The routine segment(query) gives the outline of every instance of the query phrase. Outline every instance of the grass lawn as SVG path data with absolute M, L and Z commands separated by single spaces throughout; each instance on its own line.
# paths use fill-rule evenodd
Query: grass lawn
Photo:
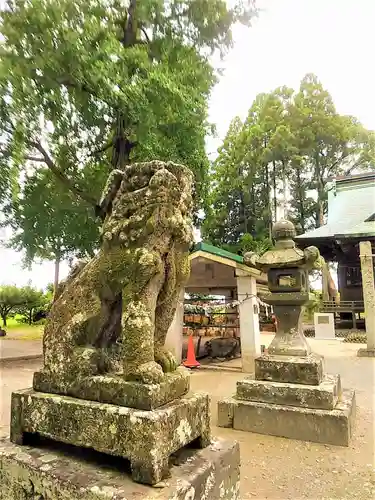
M 42 338 L 43 333 L 44 325 L 29 325 L 24 323 L 20 323 L 17 321 L 17 317 L 7 318 L 7 326 L 1 328 L 4 328 L 7 334 L 6 336 L 1 338 L 5 340 L 38 340 Z

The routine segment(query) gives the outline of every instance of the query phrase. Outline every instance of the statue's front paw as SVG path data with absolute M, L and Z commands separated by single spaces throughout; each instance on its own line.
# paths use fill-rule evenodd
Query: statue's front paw
M 172 353 L 163 347 L 155 347 L 155 353 L 154 358 L 157 363 L 161 366 L 164 372 L 165 373 L 172 372 L 176 370 L 177 368 L 177 363 L 176 359 Z
M 128 380 L 132 380 L 146 384 L 158 384 L 162 382 L 164 376 L 163 371 L 157 362 L 151 361 L 152 362 L 143 363 L 135 370 L 126 377 Z

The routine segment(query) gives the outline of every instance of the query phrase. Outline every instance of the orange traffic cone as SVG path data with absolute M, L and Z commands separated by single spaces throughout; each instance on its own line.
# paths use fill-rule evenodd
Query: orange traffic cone
M 191 334 L 189 337 L 188 343 L 187 358 L 183 363 L 184 366 L 190 368 L 195 368 L 200 366 L 200 364 L 196 359 L 195 355 L 194 348 L 193 336 Z

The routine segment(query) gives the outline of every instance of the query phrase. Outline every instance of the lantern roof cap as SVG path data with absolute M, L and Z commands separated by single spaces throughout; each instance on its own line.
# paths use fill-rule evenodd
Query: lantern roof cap
M 317 248 L 312 247 L 302 250 L 295 245 L 294 238 L 296 234 L 295 228 L 292 222 L 282 219 L 274 224 L 272 234 L 275 241 L 275 245 L 273 249 L 266 251 L 263 255 L 259 256 L 249 253 L 244 255 L 245 263 L 251 264 L 260 269 L 265 271 L 271 268 L 285 268 L 298 267 L 311 268 L 319 257 L 319 252 Z

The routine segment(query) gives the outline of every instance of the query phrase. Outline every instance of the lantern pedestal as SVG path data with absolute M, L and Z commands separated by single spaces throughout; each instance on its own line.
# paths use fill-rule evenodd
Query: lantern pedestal
M 255 380 L 249 377 L 237 383 L 237 390 L 234 397 L 219 401 L 218 406 L 218 426 L 229 427 L 239 430 L 340 446 L 349 446 L 355 417 L 355 395 L 353 390 L 341 390 L 340 375 L 323 375 L 323 359 L 315 354 L 304 357 L 262 356 L 255 360 Z
M 284 220 L 275 223 L 272 233 L 276 246 L 259 257 L 251 253 L 245 254 L 244 259 L 247 264 L 267 272 L 270 293 L 263 301 L 273 306 L 278 326 L 276 334 L 268 349 L 268 354 L 255 358 L 255 380 L 249 377 L 237 383 L 237 391 L 234 397 L 218 402 L 218 425 L 222 427 L 231 427 L 235 429 L 295 439 L 342 446 L 349 446 L 355 417 L 355 393 L 351 390 L 342 390 L 339 375 L 324 375 L 323 357 L 313 353 L 303 333 L 302 324 L 302 306 L 309 301 L 308 271 L 313 268 L 319 258 L 319 250 L 314 247 L 309 247 L 303 251 L 297 248 L 294 243 L 295 229 L 292 223 Z

